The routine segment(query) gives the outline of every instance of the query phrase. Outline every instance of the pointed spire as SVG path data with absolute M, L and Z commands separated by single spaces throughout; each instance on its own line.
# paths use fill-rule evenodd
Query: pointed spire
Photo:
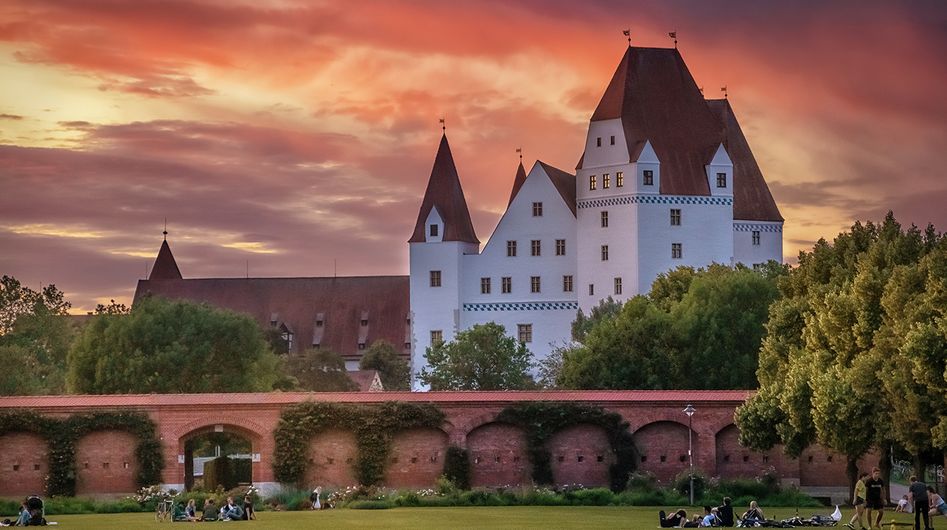
M 174 258 L 166 238 L 167 233 L 166 229 L 163 233 L 165 237 L 163 241 L 156 259 L 152 267 L 148 280 L 182 279 L 183 278 Z
M 512 203 L 513 200 L 525 182 L 527 175 L 524 167 L 521 160 L 520 160 L 514 180 L 512 190 L 509 198 L 508 205 Z
M 425 224 L 432 208 L 436 208 L 444 222 L 443 241 L 459 241 L 479 244 L 472 223 L 446 134 L 443 133 L 435 159 L 431 174 L 420 209 L 415 228 L 409 242 L 425 242 Z

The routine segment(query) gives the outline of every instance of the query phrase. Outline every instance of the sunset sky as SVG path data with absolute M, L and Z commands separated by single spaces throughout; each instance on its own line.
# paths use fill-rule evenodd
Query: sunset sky
M 634 45 L 671 47 L 667 32 L 677 30 L 684 59 L 708 97 L 719 97 L 723 84 L 785 219 L 785 258 L 790 261 L 820 237 L 830 238 L 856 220 L 879 220 L 890 208 L 902 222 L 947 228 L 947 2 L 703 1 L 309 1 L 92 0 L 88 1 L 0 0 L 0 274 L 12 275 L 34 288 L 54 282 L 81 313 L 110 298 L 128 302 L 159 248 L 164 218 L 168 220 L 169 241 L 184 277 L 244 276 L 287 276 L 332 276 L 335 259 L 340 275 L 407 274 L 407 245 L 441 133 L 438 121 L 442 114 L 479 238 L 486 243 L 506 203 L 517 163 L 516 147 L 522 146 L 527 170 L 537 158 L 571 172 L 581 152 L 588 121 L 627 44 L 620 30 L 630 26 Z

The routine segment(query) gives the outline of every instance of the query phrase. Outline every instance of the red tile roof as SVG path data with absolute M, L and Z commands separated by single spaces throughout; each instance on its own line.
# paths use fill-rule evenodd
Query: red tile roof
M 520 161 L 517 170 L 514 180 L 513 185 L 508 203 L 508 207 L 521 188 L 527 177 L 522 161 Z
M 549 177 L 561 196 L 572 212 L 575 217 L 576 214 L 576 186 L 575 175 L 569 173 L 547 164 L 541 161 L 537 161 Z
M 767 185 L 760 169 L 731 107 L 727 99 L 707 100 L 708 107 L 715 112 L 724 129 L 724 145 L 733 163 L 734 198 L 733 213 L 734 219 L 741 220 L 772 221 L 784 221 Z
M 317 338 L 321 347 L 334 351 L 351 360 L 360 359 L 362 352 L 358 347 L 361 339 L 367 346 L 380 339 L 387 341 L 408 356 L 404 343 L 409 340 L 409 278 L 405 276 L 378 276 L 374 277 L 278 278 L 223 278 L 139 281 L 135 296 L 136 301 L 147 294 L 206 303 L 250 315 L 266 328 L 274 323 L 285 325 L 294 335 L 293 351 L 300 352 L 310 347 Z M 368 322 L 367 326 L 360 325 L 364 314 Z M 322 326 L 315 325 L 321 317 Z
M 182 275 L 178 267 L 166 239 L 161 246 L 148 278 L 150 280 L 182 279 Z
M 682 405 L 686 403 L 729 406 L 743 402 L 753 392 L 746 390 L 720 390 L 716 391 L 694 390 L 669 391 L 635 390 L 614 391 L 600 390 L 581 391 L 474 391 L 434 392 L 333 392 L 321 393 L 305 392 L 170 394 L 67 395 L 57 396 L 0 396 L 0 409 L 29 408 L 90 407 L 88 408 L 217 405 L 224 403 L 231 405 L 279 405 L 296 403 L 308 400 L 330 402 L 377 403 L 392 401 L 445 403 L 498 403 L 528 401 L 558 401 L 612 403 L 619 404 L 623 402 L 666 404 L 677 403 Z
M 425 242 L 426 220 L 432 208 L 436 207 L 444 222 L 444 232 L 441 241 L 459 241 L 480 244 L 474 230 L 452 154 L 445 134 L 441 139 L 425 194 L 419 212 L 415 228 L 408 243 Z

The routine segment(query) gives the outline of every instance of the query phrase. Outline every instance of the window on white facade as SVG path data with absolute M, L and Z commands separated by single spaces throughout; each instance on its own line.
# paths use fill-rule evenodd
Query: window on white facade
M 531 240 L 531 256 L 541 256 L 541 240 Z
M 510 241 L 507 241 L 507 257 L 516 257 L 517 253 L 517 242 L 514 240 Z
M 682 243 L 672 243 L 671 247 L 671 255 L 672 259 L 682 259 Z
M 518 338 L 520 342 L 524 343 L 528 343 L 532 342 L 532 324 L 517 324 L 518 332 Z
M 612 135 L 610 137 L 610 145 L 615 145 L 615 137 L 616 136 Z
M 589 284 L 588 288 L 588 292 L 589 296 L 594 296 L 594 284 Z
M 610 178 L 610 174 L 606 173 L 602 175 L 602 185 L 603 189 L 606 189 L 610 188 L 610 184 L 611 180 Z
M 760 245 L 760 231 L 756 230 L 752 232 L 752 244 L 755 245 Z
M 609 212 L 607 211 L 601 211 L 600 213 L 601 227 L 605 228 L 609 226 Z
M 543 203 L 541 202 L 533 202 L 532 205 L 532 214 L 534 217 L 538 217 L 543 216 Z
M 623 187 L 623 180 L 624 180 L 623 176 L 623 172 L 619 171 L 617 172 L 616 173 L 616 187 Z
M 590 175 L 589 178 L 589 189 L 594 191 L 597 187 L 597 182 L 596 175 Z
M 643 185 L 649 186 L 653 185 L 653 170 L 643 170 Z
M 487 277 L 483 277 L 481 280 L 481 294 L 491 294 L 491 278 Z
M 670 224 L 673 226 L 677 226 L 681 225 L 681 209 L 670 209 Z
M 556 255 L 561 256 L 566 255 L 566 239 L 556 239 Z
M 531 289 L 531 293 L 541 293 L 541 276 L 531 276 L 530 281 Z
M 563 292 L 573 292 L 573 275 L 563 275 Z
M 724 172 L 718 172 L 717 175 L 717 187 L 720 188 L 726 188 L 727 186 L 727 174 Z
M 442 330 L 431 330 L 430 335 L 431 340 L 430 341 L 432 346 L 437 345 L 443 343 L 443 334 Z
M 609 258 L 609 252 L 608 245 L 602 245 L 601 248 L 601 260 L 606 262 Z
M 597 137 L 596 141 L 597 147 L 601 147 L 602 145 L 602 139 L 601 137 Z
M 431 224 L 429 228 L 431 237 L 437 237 L 439 233 L 439 226 L 436 224 Z
M 618 277 L 614 278 L 614 294 L 617 295 L 621 295 L 622 293 L 622 279 L 621 277 Z
M 512 284 L 511 277 L 501 277 L 501 291 L 503 294 L 507 294 L 511 293 L 512 288 Z
M 441 271 L 437 270 L 431 270 L 430 273 L 430 287 L 441 287 Z

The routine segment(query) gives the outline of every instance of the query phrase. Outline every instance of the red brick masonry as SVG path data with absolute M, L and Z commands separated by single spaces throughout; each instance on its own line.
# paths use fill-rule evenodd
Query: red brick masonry
M 185 471 L 183 460 L 185 441 L 212 430 L 236 433 L 249 440 L 258 458 L 252 465 L 254 483 L 273 483 L 273 431 L 284 407 L 307 400 L 367 404 L 394 401 L 433 403 L 447 415 L 442 429 L 411 430 L 396 434 L 386 473 L 386 484 L 396 487 L 430 486 L 441 472 L 447 445 L 454 444 L 469 449 L 473 485 L 484 486 L 529 483 L 530 471 L 524 433 L 514 426 L 495 422 L 496 415 L 507 406 L 521 401 L 565 401 L 599 406 L 622 415 L 629 424 L 641 455 L 638 469 L 652 472 L 663 482 L 687 468 L 688 420 L 681 410 L 690 402 L 698 410 L 693 417 L 694 462 L 708 475 L 725 477 L 754 476 L 771 466 L 786 480 L 804 487 L 835 487 L 845 485 L 845 458 L 817 447 L 809 448 L 798 460 L 783 456 L 779 447 L 764 454 L 741 448 L 733 421 L 734 410 L 749 394 L 745 391 L 541 391 L 533 392 L 457 392 L 285 393 L 0 397 L 0 409 L 31 409 L 37 413 L 59 416 L 94 410 L 136 410 L 148 413 L 157 425 L 165 456 L 164 483 L 183 484 Z M 132 492 L 136 467 L 132 436 L 118 431 L 100 431 L 87 435 L 77 443 L 78 489 L 79 494 Z M 549 442 L 555 479 L 560 484 L 608 485 L 608 466 L 614 461 L 604 431 L 591 425 L 579 425 L 560 431 Z M 0 436 L 0 496 L 19 496 L 40 491 L 47 471 L 46 444 L 34 434 L 12 433 Z M 311 484 L 343 486 L 353 484 L 354 436 L 346 431 L 332 430 L 317 434 L 311 441 L 306 477 Z

